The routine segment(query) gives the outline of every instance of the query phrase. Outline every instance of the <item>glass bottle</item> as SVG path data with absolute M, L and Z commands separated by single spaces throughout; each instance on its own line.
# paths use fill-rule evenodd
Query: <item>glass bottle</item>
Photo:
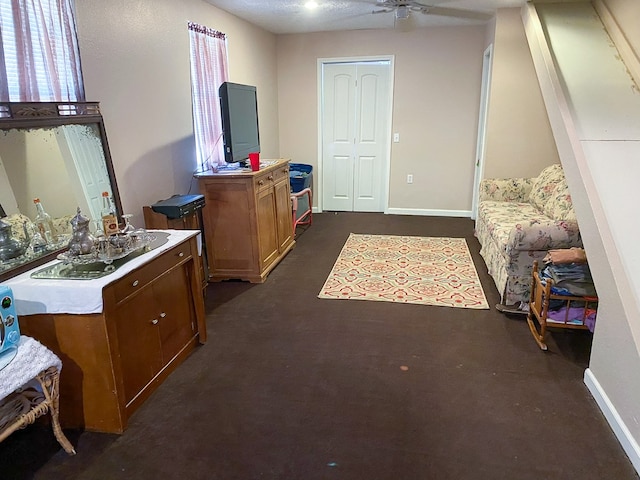
M 35 221 L 36 227 L 41 236 L 46 242 L 48 244 L 55 244 L 58 240 L 57 236 L 51 217 L 45 210 L 39 198 L 33 200 L 36 207 L 36 214 Z
M 102 224 L 104 233 L 106 237 L 119 232 L 119 230 L 115 207 L 108 192 L 106 191 L 102 193 L 103 203 L 101 213 Z

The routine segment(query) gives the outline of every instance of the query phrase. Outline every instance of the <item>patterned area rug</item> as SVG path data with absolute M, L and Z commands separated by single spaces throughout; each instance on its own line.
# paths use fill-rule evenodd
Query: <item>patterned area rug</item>
M 351 233 L 318 297 L 320 298 L 383 301 L 477 309 L 488 309 L 489 307 L 472 260 L 466 241 L 462 238 L 421 237 L 355 234 Z

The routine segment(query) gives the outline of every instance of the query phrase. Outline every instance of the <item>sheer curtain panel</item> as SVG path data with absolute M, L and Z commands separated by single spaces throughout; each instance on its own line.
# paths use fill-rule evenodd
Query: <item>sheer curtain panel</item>
M 73 0 L 0 0 L 0 46 L 2 50 L 0 57 L 0 101 L 84 101 L 85 99 L 76 29 L 75 14 Z
M 197 160 L 200 171 L 211 170 L 224 163 L 224 157 L 222 135 L 222 123 L 218 90 L 221 84 L 228 80 L 228 72 L 226 42 L 225 34 L 194 23 L 188 24 L 191 48 L 191 72 L 193 116 Z

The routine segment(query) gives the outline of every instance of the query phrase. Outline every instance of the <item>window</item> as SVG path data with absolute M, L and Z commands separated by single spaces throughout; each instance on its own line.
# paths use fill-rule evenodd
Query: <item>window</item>
M 191 72 L 193 121 L 196 144 L 196 153 L 199 169 L 204 171 L 225 163 L 222 138 L 222 124 L 218 91 L 220 85 L 228 79 L 226 40 L 225 34 L 197 24 L 189 23 L 189 30 L 191 49 Z
M 73 0 L 0 0 L 0 101 L 84 101 L 84 88 L 82 79 Z

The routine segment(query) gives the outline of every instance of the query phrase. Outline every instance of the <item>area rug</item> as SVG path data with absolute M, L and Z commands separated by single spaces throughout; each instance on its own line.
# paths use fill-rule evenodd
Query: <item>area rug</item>
M 465 239 L 460 238 L 399 236 L 358 234 L 351 233 L 319 294 L 318 298 L 382 301 L 476 309 L 489 309 L 488 305 Z

